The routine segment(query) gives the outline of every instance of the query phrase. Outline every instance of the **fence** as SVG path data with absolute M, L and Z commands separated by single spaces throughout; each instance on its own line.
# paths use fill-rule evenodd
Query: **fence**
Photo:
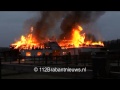
M 22 57 L 24 56 L 20 57 L 22 56 L 16 57 L 15 56 L 9 57 L 4 57 L 0 58 L 1 59 L 1 63 L 4 64 L 17 64 L 17 66 L 20 65 L 27 65 L 25 66 L 30 65 L 45 66 L 66 67 L 86 67 L 88 69 L 92 69 L 93 71 L 92 73 L 93 77 L 98 78 L 96 77 L 100 78 L 98 77 L 106 78 L 110 77 L 111 78 L 118 78 L 119 76 L 119 74 L 115 75 L 116 74 L 112 72 L 115 72 L 120 73 L 120 57 L 119 53 L 107 53 L 106 55 L 106 52 L 99 52 L 93 55 L 90 54 L 92 53 L 81 53 L 78 55 L 72 55 L 56 56 L 34 56 L 26 57 L 27 56 Z M 78 73 L 74 74 L 77 75 L 77 74 Z
M 13 57 L 4 57 L 2 58 L 2 62 L 7 63 L 14 64 L 12 63 L 17 64 L 31 64 L 46 65 L 53 65 L 53 64 L 57 65 L 60 64 L 58 65 L 62 64 L 60 65 L 67 64 L 65 65 L 74 64 L 76 65 L 81 64 L 86 65 L 86 61 L 88 63 L 90 63 L 91 59 L 89 54 L 88 56 L 88 53 L 86 53 L 85 54 L 75 55 L 71 55 L 57 56 L 30 56 L 28 57 L 24 56 L 20 57 L 22 56 L 17 57 L 13 56 L 15 57 L 11 56 Z M 87 56 L 86 58 L 86 54 L 87 54 Z
M 99 66 L 99 64 L 98 60 L 101 56 L 102 57 L 106 58 L 108 62 L 106 63 L 110 65 L 107 66 L 110 66 L 110 70 L 113 71 L 115 71 L 120 72 L 120 56 L 119 54 L 115 54 L 111 53 L 113 54 L 109 53 L 107 56 L 104 52 L 104 54 L 99 53 L 96 55 L 92 56 L 91 53 L 87 53 L 87 52 L 85 53 L 81 53 L 78 55 L 72 55 L 56 56 L 32 56 L 28 57 L 24 56 L 20 57 L 22 56 L 17 57 L 13 56 L 15 57 L 2 57 L 1 59 L 2 63 L 13 64 L 18 64 L 33 65 L 45 66 L 52 65 L 65 66 L 69 67 L 67 66 L 71 67 L 70 66 L 76 67 L 80 66 L 78 67 L 86 67 L 91 69 L 93 65 L 93 60 L 98 63 Z M 104 63 L 104 60 L 103 61 Z

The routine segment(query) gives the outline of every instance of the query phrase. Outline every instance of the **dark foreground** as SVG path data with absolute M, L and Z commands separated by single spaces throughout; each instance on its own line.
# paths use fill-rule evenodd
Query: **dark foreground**
M 47 75 L 36 73 L 27 73 L 23 72 L 25 73 L 21 73 L 17 71 L 12 70 L 2 69 L 2 77 L 0 78 L 5 79 L 66 79 L 68 78 L 57 76 Z
M 96 53 L 92 55 L 89 53 L 81 53 L 80 55 L 70 56 L 69 55 L 65 56 L 53 57 L 51 58 L 47 56 L 44 58 L 45 57 L 26 57 L 24 60 L 19 58 L 17 60 L 12 57 L 10 58 L 1 58 L 2 62 L 1 61 L 2 73 L 2 79 L 92 79 L 98 77 L 96 78 L 101 79 L 101 77 L 104 79 L 120 79 L 120 56 L 118 52 L 112 53 L 114 52 L 109 52 L 107 55 L 106 52 L 96 52 Z M 35 73 L 33 69 L 34 69 L 35 66 L 39 66 L 54 67 L 72 67 L 85 67 L 87 68 L 87 72 L 81 72 L 77 73 L 75 72 L 73 73 L 69 72 L 55 73 L 51 73 L 39 72 Z M 42 58 L 42 60 L 40 59 Z M 29 59 L 31 60 L 28 60 Z M 40 60 L 37 60 L 38 59 Z
M 94 79 L 92 76 L 92 71 L 81 73 L 77 74 L 79 73 L 40 73 L 26 72 L 21 72 L 13 70 L 4 69 L 3 68 L 1 73 L 2 73 L 1 79 Z M 111 73 L 111 77 L 107 78 L 101 78 L 99 77 L 95 79 L 120 79 L 120 76 L 118 78 L 118 74 L 117 73 Z M 120 75 L 120 72 L 119 74 Z
M 2 79 L 91 79 L 92 77 L 92 73 L 91 72 L 87 73 L 89 72 L 84 73 L 86 72 L 79 74 L 81 73 L 77 74 L 79 73 L 42 73 L 28 72 L 21 72 L 13 70 L 3 69 L 2 70 Z

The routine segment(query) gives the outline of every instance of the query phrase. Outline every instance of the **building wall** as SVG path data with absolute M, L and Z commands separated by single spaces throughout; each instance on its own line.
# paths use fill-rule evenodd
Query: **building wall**
M 70 52 L 72 56 L 73 55 L 79 55 L 80 52 L 99 52 L 100 50 L 100 48 L 71 48 L 67 49 L 62 49 L 61 51 L 61 55 L 62 55 L 66 54 Z
M 22 57 L 23 56 L 27 56 L 26 54 L 28 53 L 28 57 L 30 52 L 31 55 L 29 56 L 38 56 L 38 52 L 40 54 L 41 52 L 41 55 L 46 54 L 44 55 L 49 55 L 51 52 L 54 56 L 54 54 L 57 55 L 59 54 L 60 55 L 65 55 L 69 53 L 69 51 L 71 55 L 79 55 L 80 52 L 99 52 L 100 50 L 100 48 L 71 48 L 67 49 L 62 49 L 58 51 L 55 50 L 55 51 L 50 49 L 46 49 L 36 50 L 21 50 Z M 56 51 L 56 53 L 54 52 Z M 60 54 L 59 53 L 60 51 Z
M 49 55 L 50 53 L 52 53 L 52 50 L 49 50 L 49 49 L 42 49 L 42 50 L 21 50 L 20 52 L 21 52 L 22 56 L 26 56 L 27 53 L 30 53 L 31 55 L 30 56 L 39 56 L 36 54 L 41 53 L 42 56 L 44 53 L 45 55 Z M 29 55 L 28 56 L 29 56 Z

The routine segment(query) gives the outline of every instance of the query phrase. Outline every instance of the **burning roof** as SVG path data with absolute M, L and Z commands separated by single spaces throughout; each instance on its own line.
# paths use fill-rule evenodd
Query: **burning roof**
M 94 45 L 104 46 L 103 42 L 101 41 L 99 41 L 95 42 L 91 40 L 86 40 L 85 42 L 86 34 L 81 32 L 83 31 L 83 28 L 81 26 L 77 25 L 76 27 L 72 29 L 71 33 L 72 35 L 71 36 L 73 37 L 70 37 L 70 40 L 65 40 L 65 39 L 60 42 L 59 45 L 62 46 L 69 48 L 70 47 L 77 47 L 90 46 L 96 46 Z
M 39 49 L 43 49 L 49 47 L 51 47 L 53 49 L 59 48 L 60 50 L 60 47 L 70 48 L 72 47 L 77 48 L 75 47 L 79 48 L 77 47 L 89 46 L 87 47 L 92 46 L 98 45 L 100 46 L 104 46 L 103 42 L 101 41 L 94 42 L 91 40 L 89 40 L 85 41 L 86 35 L 85 33 L 82 33 L 83 29 L 80 25 L 77 25 L 72 29 L 71 34 L 72 34 L 69 40 L 65 40 L 65 38 L 59 42 L 55 42 L 54 40 L 54 42 L 49 40 L 46 42 L 49 42 L 46 47 L 46 44 L 45 46 L 46 40 L 40 40 L 42 41 L 36 40 L 38 39 L 34 37 L 36 36 L 32 33 L 34 31 L 32 26 L 30 30 L 31 32 L 26 36 L 22 35 L 20 39 L 21 40 L 19 40 L 14 43 L 10 45 L 13 47 L 15 48 L 13 49 L 21 49 L 19 50 L 24 49 L 37 49 L 35 48 Z
M 14 49 L 28 49 L 39 48 L 43 48 L 41 44 L 40 46 L 40 42 L 37 41 L 32 33 L 33 32 L 33 28 L 32 26 L 30 30 L 31 32 L 26 36 L 22 35 L 20 39 L 21 40 L 16 41 L 15 43 L 11 44 L 11 47 L 14 47 Z

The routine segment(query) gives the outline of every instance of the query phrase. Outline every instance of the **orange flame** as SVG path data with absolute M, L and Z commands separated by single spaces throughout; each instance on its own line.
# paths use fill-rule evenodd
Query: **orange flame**
M 84 29 L 80 26 L 77 27 L 79 28 L 73 29 L 72 42 L 72 43 L 75 47 L 79 47 L 79 44 L 83 44 L 84 42 L 85 36 L 85 32 L 84 34 L 80 34 L 80 32 Z
M 76 26 L 78 27 L 73 28 L 72 32 L 72 36 L 71 38 L 70 36 L 71 40 L 65 40 L 65 36 L 63 41 L 59 43 L 60 46 L 64 46 L 65 48 L 76 47 L 91 46 L 89 45 L 93 46 L 97 45 L 101 46 L 105 46 L 104 45 L 102 41 L 94 42 L 91 40 L 85 41 L 85 33 L 82 33 L 83 29 L 81 26 Z M 43 49 L 44 47 L 44 45 L 42 44 L 39 43 L 41 42 L 38 42 L 32 33 L 34 29 L 32 26 L 30 29 L 31 33 L 26 36 L 22 35 L 19 41 L 16 42 L 10 45 L 13 47 L 15 48 L 13 49 L 21 49 L 19 50 L 24 49 L 32 49 L 39 48 Z
M 32 33 L 33 31 L 33 27 L 31 27 L 31 33 L 26 36 L 26 37 L 23 35 L 22 35 L 20 40 L 10 45 L 14 46 L 14 49 L 19 49 L 17 48 L 22 49 L 30 49 L 34 48 L 39 47 L 39 42 L 38 44 L 35 38 L 34 38 Z
M 65 42 L 65 40 L 63 40 L 62 42 L 59 43 L 60 46 L 64 46 L 66 47 L 69 48 L 69 46 L 71 46 L 72 45 L 72 47 L 74 46 L 74 47 L 90 46 L 91 44 L 92 46 L 99 45 L 99 46 L 104 46 L 103 42 L 102 41 L 98 41 L 98 42 L 92 42 L 92 40 L 91 41 L 85 41 L 85 33 L 82 34 L 83 28 L 81 26 L 77 26 L 77 27 L 73 28 L 73 30 L 72 30 L 72 39 L 70 40 L 69 41 L 67 40 L 68 41 L 67 43 Z M 69 43 L 68 42 L 69 42 Z M 67 44 L 67 45 L 66 44 Z

